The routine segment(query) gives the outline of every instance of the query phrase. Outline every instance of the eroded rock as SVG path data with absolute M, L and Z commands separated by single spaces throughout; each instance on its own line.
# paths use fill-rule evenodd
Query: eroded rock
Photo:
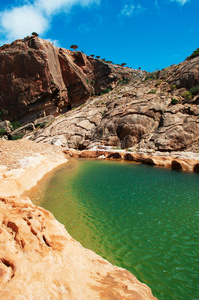
M 29 199 L 25 197 L 18 198 L 13 197 L 9 198 L 0 198 L 0 228 L 1 232 L 0 237 L 1 246 L 0 251 L 0 299 L 15 299 L 74 299 L 128 299 L 143 300 L 156 299 L 152 294 L 150 289 L 144 284 L 140 283 L 132 274 L 124 269 L 113 266 L 107 261 L 103 259 L 90 250 L 84 248 L 69 235 L 62 224 L 56 221 L 51 213 L 39 207 L 33 205 Z

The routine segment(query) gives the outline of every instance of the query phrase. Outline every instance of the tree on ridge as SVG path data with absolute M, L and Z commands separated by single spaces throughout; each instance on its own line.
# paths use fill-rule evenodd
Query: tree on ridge
M 70 48 L 71 48 L 75 51 L 78 47 L 77 45 L 71 45 Z

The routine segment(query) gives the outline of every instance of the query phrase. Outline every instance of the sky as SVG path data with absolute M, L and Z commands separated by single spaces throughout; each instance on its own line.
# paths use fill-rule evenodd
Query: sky
M 181 62 L 195 50 L 199 47 L 199 23 L 198 19 L 199 7 L 199 0 L 1 0 L 0 7 L 0 45 L 12 42 L 17 39 L 23 38 L 29 35 L 33 32 L 37 32 L 41 38 L 47 39 L 52 42 L 56 46 L 69 49 L 72 44 L 78 45 L 78 50 L 90 55 L 94 54 L 118 64 L 125 63 L 130 67 L 136 69 L 140 68 L 150 72 L 160 70 L 173 64 L 177 64 Z

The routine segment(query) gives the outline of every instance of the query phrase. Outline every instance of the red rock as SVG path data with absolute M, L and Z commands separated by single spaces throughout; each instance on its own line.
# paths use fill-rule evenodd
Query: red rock
M 119 67 L 116 69 L 111 65 L 94 58 L 87 56 L 79 51 L 75 52 L 61 48 L 57 48 L 48 41 L 43 40 L 36 36 L 32 36 L 21 40 L 17 40 L 11 44 L 7 44 L 0 47 L 0 109 L 6 111 L 4 119 L 13 120 L 20 120 L 25 123 L 31 122 L 38 118 L 45 111 L 46 114 L 54 114 L 65 111 L 72 106 L 80 105 L 93 94 L 98 94 L 106 89 L 111 89 L 116 85 L 118 81 L 124 77 L 129 78 L 131 75 L 130 69 Z

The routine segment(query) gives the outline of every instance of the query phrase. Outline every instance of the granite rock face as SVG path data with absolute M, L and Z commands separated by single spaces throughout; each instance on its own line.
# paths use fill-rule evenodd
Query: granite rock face
M 40 117 L 51 114 L 56 115 L 82 103 L 92 95 L 100 93 L 107 89 L 111 89 L 116 86 L 118 81 L 132 77 L 132 69 L 112 65 L 101 60 L 92 58 L 78 51 L 76 52 L 56 47 L 48 41 L 43 40 L 36 36 L 32 36 L 21 40 L 17 40 L 11 44 L 7 44 L 0 47 L 0 104 L 1 120 L 7 119 L 11 121 L 16 120 L 20 121 L 24 124 L 31 122 Z
M 9 198 L 0 198 L 0 239 L 1 243 L 0 254 L 0 297 L 2 300 L 7 299 L 67 299 L 89 299 L 93 300 L 102 299 L 128 299 L 143 300 L 156 299 L 152 294 L 150 289 L 146 285 L 141 283 L 129 272 L 123 269 L 114 266 L 90 250 L 85 249 L 68 234 L 63 225 L 54 219 L 53 215 L 40 207 L 34 206 L 27 197 L 11 197 Z

